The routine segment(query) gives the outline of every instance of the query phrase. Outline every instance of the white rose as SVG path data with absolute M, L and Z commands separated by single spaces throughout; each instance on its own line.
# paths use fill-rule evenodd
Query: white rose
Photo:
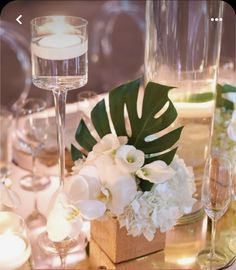
M 143 166 L 145 158 L 144 154 L 142 151 L 138 150 L 133 146 L 129 145 L 122 145 L 117 151 L 115 156 L 115 160 L 117 165 L 122 171 L 131 173 L 136 171 Z
M 101 153 L 105 154 L 109 154 L 113 152 L 122 145 L 126 144 L 128 142 L 128 138 L 126 137 L 118 137 L 115 135 L 111 134 L 107 134 L 93 147 L 93 152 L 98 154 Z
M 146 165 L 140 169 L 136 172 L 137 176 L 141 178 L 157 184 L 165 182 L 165 181 L 170 179 L 174 176 L 175 172 L 174 170 L 163 161 L 159 160 L 160 161 L 155 161 L 151 163 Z

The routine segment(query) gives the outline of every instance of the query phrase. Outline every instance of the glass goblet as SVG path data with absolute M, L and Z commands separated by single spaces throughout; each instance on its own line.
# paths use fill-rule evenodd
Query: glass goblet
M 42 99 L 34 98 L 29 98 L 22 104 L 17 108 L 16 129 L 16 137 L 18 141 L 21 148 L 25 151 L 32 155 L 32 169 L 31 174 L 25 176 L 20 179 L 20 186 L 24 189 L 35 193 L 34 205 L 34 209 L 32 213 L 27 217 L 26 221 L 28 226 L 32 228 L 37 227 L 40 225 L 46 225 L 46 218 L 40 213 L 38 209 L 37 198 L 37 192 L 44 189 L 49 185 L 50 181 L 48 177 L 36 176 L 36 169 L 35 162 L 38 154 L 44 147 L 47 139 L 48 125 L 48 119 L 46 110 L 46 103 Z
M 232 181 L 231 176 L 231 165 L 228 159 L 222 156 L 216 155 L 212 155 L 207 159 L 205 167 L 204 174 L 202 189 L 202 195 L 201 199 L 206 213 L 212 222 L 211 241 L 211 248 L 200 251 L 197 257 L 198 264 L 203 268 L 211 269 L 215 269 L 224 265 L 227 263 L 227 258 L 224 254 L 217 250 L 215 248 L 216 222 L 225 214 L 230 204 L 231 198 Z

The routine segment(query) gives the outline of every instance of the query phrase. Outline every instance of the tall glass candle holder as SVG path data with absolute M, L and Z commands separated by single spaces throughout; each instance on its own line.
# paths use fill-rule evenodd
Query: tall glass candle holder
M 177 154 L 184 159 L 187 165 L 193 167 L 196 183 L 197 191 L 195 196 L 198 200 L 192 211 L 196 213 L 200 218 L 199 211 L 202 207 L 200 202 L 201 184 L 205 159 L 209 150 L 212 128 L 212 121 L 214 112 L 217 69 L 219 60 L 222 30 L 222 21 L 223 1 L 190 1 L 186 0 L 176 1 L 155 1 L 151 0 L 146 2 L 146 29 L 145 64 L 145 77 L 146 81 L 152 80 L 158 83 L 175 87 L 175 89 L 171 90 L 169 95 L 177 110 L 178 116 L 175 125 L 183 125 L 184 127 L 180 141 Z M 184 218 L 184 223 L 194 219 Z M 212 21 L 211 18 L 221 18 L 217 21 Z
M 57 128 L 57 138 L 59 154 L 59 172 L 60 186 L 64 186 L 65 176 L 65 141 L 64 137 L 65 129 L 65 118 L 66 96 L 68 91 L 82 87 L 87 83 L 87 52 L 88 48 L 87 31 L 87 21 L 79 17 L 65 16 L 46 16 L 36 18 L 31 21 L 31 30 L 32 36 L 31 43 L 32 65 L 32 78 L 34 85 L 42 89 L 53 91 L 56 112 Z M 44 236 L 41 243 L 43 247 L 50 246 L 54 251 L 53 243 L 47 242 L 47 237 Z

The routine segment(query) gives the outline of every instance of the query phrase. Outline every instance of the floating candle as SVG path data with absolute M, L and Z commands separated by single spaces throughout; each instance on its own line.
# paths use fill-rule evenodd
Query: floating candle
M 55 34 L 54 34 L 46 36 L 42 38 L 36 42 L 33 42 L 31 46 L 32 50 L 32 53 L 41 58 L 49 60 L 63 60 L 75 58 L 80 56 L 86 53 L 88 45 L 87 40 L 85 40 L 82 36 L 78 35 L 74 35 L 59 33 Z

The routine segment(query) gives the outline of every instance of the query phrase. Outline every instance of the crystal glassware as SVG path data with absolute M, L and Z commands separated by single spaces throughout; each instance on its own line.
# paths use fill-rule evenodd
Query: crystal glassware
M 18 269 L 26 263 L 30 256 L 31 252 L 31 248 L 24 220 L 19 216 L 12 212 L 8 212 L 2 211 L 0 214 L 0 251 L 1 249 L 0 256 L 0 269 L 10 270 L 13 269 Z
M 145 56 L 145 81 L 147 82 L 151 80 L 158 83 L 168 85 L 174 88 L 169 92 L 169 96 L 178 112 L 178 116 L 175 122 L 176 126 L 184 126 L 178 145 L 178 155 L 184 159 L 185 163 L 193 168 L 195 177 L 196 191 L 194 195 L 197 200 L 192 209 L 192 213 L 180 219 L 178 223 L 185 223 L 193 221 L 197 217 L 202 217 L 203 214 L 200 195 L 201 195 L 201 185 L 204 168 L 204 163 L 208 154 L 212 130 L 212 123 L 214 111 L 214 99 L 216 84 L 217 71 L 219 60 L 222 31 L 222 21 L 211 21 L 211 18 L 222 18 L 223 14 L 223 2 L 219 1 L 191 1 L 187 0 L 175 1 L 170 0 L 162 1 L 151 0 L 146 2 L 146 33 Z
M 2 106 L 0 109 L 0 180 L 9 176 L 10 172 L 10 167 L 12 156 L 12 151 L 11 146 L 12 146 L 11 142 L 11 138 L 12 118 L 12 113 Z
M 217 155 L 212 155 L 207 159 L 205 167 L 202 189 L 202 196 L 201 198 L 205 212 L 212 222 L 211 243 L 210 249 L 206 249 L 199 252 L 197 258 L 199 265 L 203 268 L 215 269 L 226 264 L 227 260 L 226 255 L 215 249 L 216 222 L 224 215 L 228 208 L 230 204 L 232 193 L 232 187 L 231 166 L 230 161 L 223 156 Z
M 36 176 L 36 166 L 35 164 L 37 156 L 44 147 L 48 136 L 47 135 L 49 126 L 46 108 L 46 103 L 44 100 L 36 98 L 29 98 L 24 101 L 21 105 L 19 105 L 16 111 L 16 137 L 20 147 L 23 151 L 27 152 L 32 155 L 32 169 L 31 174 L 24 176 L 20 179 L 20 185 L 23 189 L 35 192 L 34 208 L 33 212 L 26 218 L 27 224 L 30 228 L 36 228 L 40 225 L 46 225 L 46 218 L 39 212 L 37 204 L 37 192 L 46 188 L 50 183 L 49 177 L 43 176 Z
M 32 76 L 34 85 L 42 89 L 53 91 L 56 112 L 57 128 L 57 138 L 59 154 L 59 172 L 60 186 L 64 186 L 65 176 L 65 138 L 64 140 L 65 124 L 66 96 L 68 91 L 82 87 L 87 83 L 87 52 L 88 48 L 87 29 L 87 21 L 80 17 L 66 16 L 47 16 L 35 18 L 31 22 L 31 30 L 32 36 L 31 43 L 32 65 Z M 53 245 L 45 235 L 41 239 L 41 245 L 44 249 L 47 246 L 55 247 L 52 250 L 58 251 L 57 247 L 62 245 Z

